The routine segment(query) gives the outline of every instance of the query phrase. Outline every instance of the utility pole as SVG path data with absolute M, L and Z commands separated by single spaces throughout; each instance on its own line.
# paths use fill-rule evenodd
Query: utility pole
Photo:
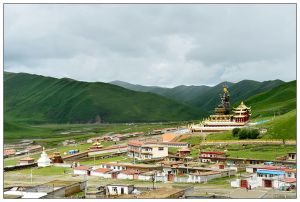
M 33 179 L 31 178 L 33 178 L 32 173 L 32 168 L 29 170 L 31 171 L 30 176 L 30 183 L 32 184 Z

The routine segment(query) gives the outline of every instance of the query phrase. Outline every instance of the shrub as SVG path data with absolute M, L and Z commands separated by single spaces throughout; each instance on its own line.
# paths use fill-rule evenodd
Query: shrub
M 260 134 L 258 129 L 241 129 L 238 133 L 237 135 L 239 139 L 257 139 L 259 135 Z
M 233 137 L 237 137 L 239 132 L 240 132 L 240 128 L 234 128 L 232 131 L 232 133 Z

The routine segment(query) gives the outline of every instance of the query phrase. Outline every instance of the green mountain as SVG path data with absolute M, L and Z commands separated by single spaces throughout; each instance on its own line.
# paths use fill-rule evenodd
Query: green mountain
M 278 116 L 277 116 L 268 122 L 265 123 L 260 126 L 267 129 L 267 133 L 263 136 L 263 138 L 268 139 L 296 139 L 296 134 L 297 129 L 296 116 L 297 116 L 296 109 L 294 109 L 282 115 Z
M 48 123 L 82 123 L 105 122 L 144 122 L 173 121 L 197 119 L 205 114 L 203 111 L 177 102 L 167 98 L 151 93 L 132 91 L 115 85 L 98 82 L 83 82 L 65 78 L 59 79 L 23 73 L 14 73 L 4 72 L 4 112 L 5 120 L 9 122 Z
M 296 109 L 296 81 L 292 81 L 283 84 L 274 88 L 270 90 L 256 95 L 248 98 L 245 102 L 247 106 L 248 105 L 251 106 L 252 110 L 253 114 L 252 112 L 253 117 L 266 116 L 272 116 L 277 115 L 284 114 L 295 109 Z
M 272 89 L 284 83 L 283 81 L 279 80 L 268 81 L 260 82 L 249 80 L 244 80 L 237 83 L 223 82 L 217 85 L 212 87 L 203 85 L 201 86 L 179 86 L 172 88 L 164 88 L 152 86 L 148 86 L 136 85 L 120 81 L 114 81 L 110 83 L 121 86 L 125 88 L 137 91 L 146 92 L 152 92 L 166 97 L 191 106 L 210 112 L 218 105 L 220 101 L 219 97 L 222 92 L 223 85 L 226 84 L 229 89 L 231 97 L 231 103 L 239 102 L 259 93 Z

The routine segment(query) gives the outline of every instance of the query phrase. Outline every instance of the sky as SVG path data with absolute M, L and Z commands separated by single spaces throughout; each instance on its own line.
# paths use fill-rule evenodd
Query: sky
M 277 79 L 288 81 L 296 79 L 296 6 L 292 4 L 168 4 L 161 5 L 155 4 L 66 4 L 62 5 L 48 4 L 5 4 L 4 9 L 4 70 L 11 72 L 24 72 L 60 78 L 66 77 L 82 81 L 96 81 L 107 82 L 119 80 L 135 84 L 171 87 L 179 85 L 214 85 L 224 81 L 236 82 L 246 79 L 261 81 Z

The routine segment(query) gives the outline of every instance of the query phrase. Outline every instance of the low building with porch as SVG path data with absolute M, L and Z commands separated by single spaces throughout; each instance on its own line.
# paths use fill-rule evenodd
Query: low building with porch
M 202 151 L 204 152 L 200 152 L 200 156 L 199 158 L 201 162 L 206 163 L 217 162 L 215 163 L 219 162 L 219 161 L 213 158 L 220 157 L 225 157 L 225 153 L 224 152 L 214 151 Z
M 73 169 L 73 174 L 76 175 L 90 175 L 91 171 L 91 167 L 85 166 L 78 166 L 74 168 Z
M 35 163 L 35 159 L 30 157 L 25 157 L 19 160 L 19 165 L 27 165 L 34 164 Z
M 134 189 L 134 185 L 126 184 L 110 184 L 106 185 L 106 195 L 113 196 L 121 195 L 126 194 L 124 195 L 130 194 L 132 193 Z
M 105 178 L 111 178 L 111 173 L 112 169 L 106 168 L 97 168 L 99 169 L 92 170 L 90 175 L 93 176 L 97 176 Z

